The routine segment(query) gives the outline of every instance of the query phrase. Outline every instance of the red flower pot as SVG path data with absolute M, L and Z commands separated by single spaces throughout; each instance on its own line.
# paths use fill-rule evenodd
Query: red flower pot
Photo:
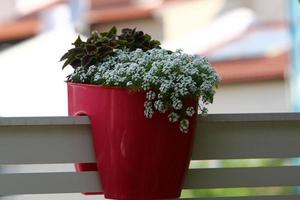
M 155 113 L 151 119 L 144 117 L 144 110 L 145 92 L 131 92 L 126 89 L 106 87 L 83 84 L 68 83 L 68 93 L 69 115 L 87 114 L 90 118 L 92 123 L 92 131 L 97 164 L 99 170 L 101 182 L 103 187 L 106 198 L 113 199 L 133 199 L 145 200 L 149 199 L 178 198 L 180 195 L 183 182 L 189 164 L 197 118 L 195 114 L 190 120 L 190 131 L 187 133 L 180 132 L 178 123 L 170 123 L 166 114 Z M 197 107 L 197 101 L 196 98 L 188 103 L 196 109 Z

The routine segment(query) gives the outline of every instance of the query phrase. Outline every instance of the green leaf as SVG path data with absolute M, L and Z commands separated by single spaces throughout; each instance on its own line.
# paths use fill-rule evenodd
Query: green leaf
M 99 33 L 97 31 L 93 31 L 92 34 L 92 36 L 91 37 L 95 39 L 98 38 L 99 38 Z
M 66 53 L 60 58 L 60 62 L 68 58 L 68 52 Z
M 157 46 L 161 45 L 160 41 L 156 40 L 152 40 L 151 43 L 151 45 L 156 46 Z
M 132 51 L 137 50 L 135 49 L 140 48 L 144 51 L 154 48 L 160 48 L 160 42 L 156 40 L 152 40 L 151 36 L 149 34 L 145 34 L 141 31 L 137 31 L 136 28 L 131 29 L 129 28 L 122 29 L 122 33 L 119 35 L 117 35 L 117 28 L 114 26 L 107 32 L 98 33 L 97 31 L 92 32 L 91 36 L 85 41 L 82 41 L 79 35 L 73 44 L 75 47 L 71 49 L 61 57 L 60 61 L 66 60 L 63 66 L 64 69 L 67 65 L 71 65 L 74 68 L 81 66 L 87 67 L 93 64 L 97 64 L 102 61 L 106 57 L 114 54 L 114 49 L 122 49 L 125 47 Z
M 152 37 L 148 34 L 145 34 L 144 37 L 145 40 L 150 41 L 151 41 Z
M 74 69 L 80 66 L 81 64 L 81 60 L 79 59 L 75 59 L 71 61 L 70 64 Z
M 74 43 L 71 43 L 76 46 L 74 47 L 79 47 L 83 42 L 80 37 L 79 35 Z
M 117 34 L 117 29 L 114 25 L 110 30 L 107 36 L 111 38 L 112 37 Z
M 122 28 L 122 32 L 121 30 L 122 34 L 126 35 L 131 33 L 132 31 L 132 30 L 128 28 L 124 28 L 123 30 Z
M 82 54 L 84 53 L 84 49 L 78 47 L 76 48 L 71 49 L 67 52 L 71 55 L 75 55 Z
M 136 31 L 136 28 L 132 29 L 131 35 L 132 33 L 133 35 Z
M 122 47 L 126 46 L 128 43 L 128 41 L 124 40 L 118 40 L 117 43 L 119 45 Z
M 92 62 L 93 57 L 87 55 L 83 57 L 81 61 L 81 65 L 85 68 L 90 66 Z
M 103 32 L 99 34 L 103 37 L 107 37 L 108 36 L 108 32 Z
M 137 33 L 136 31 L 135 38 L 140 39 L 138 38 L 143 38 L 144 34 L 143 31 L 138 31 Z
M 100 40 L 98 41 L 94 44 L 98 47 L 102 46 L 103 44 L 104 43 Z
M 97 53 L 97 47 L 95 45 L 89 44 L 87 45 L 86 46 L 86 50 L 88 54 L 93 55 Z
M 64 63 L 62 69 L 63 70 L 66 66 L 70 64 L 70 59 L 67 59 Z

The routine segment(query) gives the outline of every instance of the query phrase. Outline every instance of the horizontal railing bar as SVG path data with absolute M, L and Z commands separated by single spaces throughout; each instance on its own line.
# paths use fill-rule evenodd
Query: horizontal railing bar
M 71 125 L 52 125 L 30 126 L 0 126 L 0 165 L 9 164 L 38 164 L 67 163 L 90 162 L 95 162 L 92 138 L 91 133 L 91 128 L 89 124 L 75 124 Z
M 193 160 L 200 160 L 236 159 L 259 158 L 281 158 L 300 157 L 300 135 L 297 130 L 300 130 L 300 121 L 290 120 L 293 116 L 299 116 L 295 113 L 281 113 L 279 118 L 285 119 L 289 120 L 277 121 L 254 121 L 256 115 L 267 120 L 274 114 L 250 114 L 208 115 L 208 118 L 199 117 L 198 126 L 193 153 Z M 79 117 L 68 117 L 16 118 L 0 118 L 1 125 L 0 128 L 0 164 L 37 164 L 52 163 L 85 162 L 94 162 L 96 159 L 90 157 L 89 153 L 93 151 L 91 139 L 90 121 L 87 116 Z M 54 155 L 51 156 L 49 161 L 43 154 L 47 146 L 49 152 L 45 155 L 49 156 L 52 148 Z M 239 116 L 251 118 L 252 122 L 242 121 L 236 121 Z M 42 160 L 35 159 L 35 153 L 28 159 L 30 152 L 37 152 L 37 158 L 44 157 Z M 51 158 L 59 153 L 61 154 L 59 160 L 54 160 Z M 65 152 L 66 148 L 63 143 L 67 143 L 72 150 Z M 78 151 L 82 151 L 78 158 L 71 154 L 78 154 Z M 67 160 L 63 160 L 62 157 L 68 155 Z M 18 140 L 18 146 L 14 143 Z M 226 122 L 223 120 L 230 120 Z
M 0 117 L 0 126 L 19 126 L 38 125 L 85 125 L 90 124 L 90 119 L 86 116 L 79 116 L 73 117 L 69 116 L 67 117 Z
M 98 192 L 102 191 L 101 186 L 99 182 L 97 172 L 83 172 L 79 173 L 73 172 L 63 172 L 61 173 L 37 173 L 33 174 L 29 173 L 23 174 L 0 174 L 0 194 L 3 195 L 31 194 L 37 194 L 60 193 L 69 193 L 92 192 Z
M 273 195 L 271 196 L 251 196 L 233 197 L 219 197 L 201 198 L 185 198 L 181 200 L 298 200 L 300 199 L 300 195 L 279 195 L 273 196 Z
M 249 122 L 270 121 L 300 121 L 300 113 L 295 113 L 297 112 L 292 113 L 290 112 L 288 113 L 251 113 L 221 114 L 209 114 L 206 116 L 199 116 L 199 120 L 205 122 Z
M 300 121 L 269 121 L 271 122 L 263 121 L 253 122 L 241 121 L 242 122 L 234 121 L 223 122 L 221 121 L 202 121 L 202 118 L 199 118 L 194 146 L 192 159 L 197 160 L 210 160 L 233 159 L 265 158 L 287 158 L 300 157 Z
M 203 169 L 189 169 L 186 180 L 184 185 L 184 189 L 197 189 L 220 188 L 230 188 L 253 187 L 259 187 L 282 186 L 300 186 L 300 166 L 286 166 L 284 167 L 267 167 L 245 168 L 225 168 Z
M 247 113 L 243 114 L 240 113 L 236 114 L 211 114 L 204 116 L 199 115 L 199 120 L 206 122 L 237 122 L 248 121 L 246 122 L 255 121 L 255 122 L 262 121 L 300 121 L 300 113 Z M 70 116 L 54 116 L 52 117 L 0 117 L 0 126 L 7 126 L 11 125 L 15 126 L 20 125 L 51 125 L 49 124 L 57 125 L 70 124 L 68 125 L 75 124 L 90 124 L 90 119 L 86 116 L 78 116 L 74 117 Z

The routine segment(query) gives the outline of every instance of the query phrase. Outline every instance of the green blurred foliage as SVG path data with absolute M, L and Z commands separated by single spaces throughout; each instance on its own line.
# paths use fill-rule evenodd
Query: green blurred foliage
M 182 190 L 182 198 L 203 197 L 213 197 L 236 196 L 240 196 L 263 195 L 271 195 L 290 194 L 295 191 L 295 187 L 262 187 L 258 188 L 240 188 L 218 189 L 209 189 L 187 190 Z M 290 159 L 244 159 L 242 160 L 227 160 L 217 161 L 218 167 L 226 168 L 243 167 L 257 167 L 278 166 L 289 165 L 292 163 Z M 211 161 L 192 161 L 189 168 L 207 168 L 211 167 Z M 216 163 L 212 164 L 216 166 Z

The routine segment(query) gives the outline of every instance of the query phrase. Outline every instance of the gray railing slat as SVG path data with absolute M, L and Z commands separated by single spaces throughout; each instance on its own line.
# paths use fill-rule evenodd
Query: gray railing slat
M 18 126 L 0 126 L 0 164 L 37 164 L 60 163 L 94 162 L 95 160 L 91 136 L 90 125 L 86 124 L 75 124 L 71 125 L 42 125 L 34 126 L 36 125 Z
M 92 192 L 98 192 L 102 190 L 98 180 L 97 172 L 83 172 L 79 173 L 73 172 L 63 172 L 59 173 L 53 173 L 15 174 L 0 174 L 0 194 L 3 195 L 29 194 L 36 194 L 59 193 L 69 193 Z
M 275 196 L 271 195 L 273 196 L 252 196 L 234 197 L 220 197 L 202 198 L 185 198 L 181 200 L 298 200 L 300 199 L 300 195 L 281 195 Z
M 249 114 L 209 115 L 205 118 L 199 116 L 196 138 L 193 153 L 193 159 L 198 160 L 237 159 L 252 158 L 277 158 L 300 157 L 300 113 L 285 113 L 273 114 Z M 94 162 L 95 160 L 92 144 L 91 127 L 88 117 L 38 117 L 36 118 L 0 118 L 0 164 L 36 164 Z M 300 186 L 300 166 L 284 166 L 282 167 L 229 168 L 203 169 L 189 169 L 184 188 L 189 189 L 214 188 L 255 187 L 282 186 Z M 0 174 L 0 195 L 17 194 L 75 192 L 95 192 L 99 186 L 97 172 L 74 173 L 69 171 L 59 173 Z M 293 196 L 233 197 L 211 198 L 197 198 L 201 200 L 274 200 L 292 200 L 300 198 Z M 53 184 L 59 181 L 63 184 Z M 70 186 L 65 186 L 70 182 Z M 93 188 L 96 183 L 97 187 Z
M 90 119 L 86 116 L 79 116 L 73 117 L 69 116 L 67 117 L 0 117 L 0 126 L 19 126 L 38 125 L 85 125 L 90 124 Z
M 198 125 L 192 158 L 195 160 L 206 160 L 229 159 L 265 158 L 281 158 L 300 157 L 300 121 L 289 120 L 273 121 L 239 121 L 221 121 L 214 119 L 214 116 L 211 116 L 214 120 L 199 118 Z
M 285 166 L 283 167 L 264 167 L 242 168 L 226 168 L 204 169 L 190 169 L 188 172 L 184 187 L 186 189 L 216 188 L 228 188 L 251 187 L 257 187 L 280 186 L 300 186 L 300 166 Z
M 300 113 L 294 112 L 295 113 L 290 112 L 288 113 L 251 113 L 221 114 L 210 114 L 206 116 L 199 116 L 199 117 L 201 121 L 210 122 L 258 122 L 262 122 L 273 121 L 271 122 L 280 121 L 300 121 Z

